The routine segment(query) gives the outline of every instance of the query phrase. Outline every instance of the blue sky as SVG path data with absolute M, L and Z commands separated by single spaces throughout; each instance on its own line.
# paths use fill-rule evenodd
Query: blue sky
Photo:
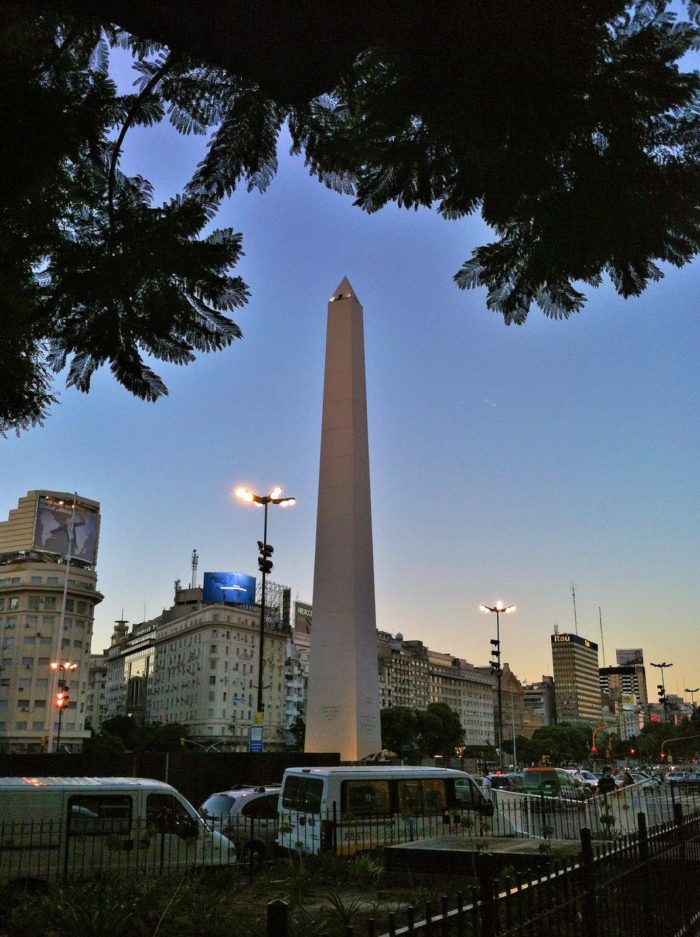
M 94 649 L 107 646 L 114 619 L 143 620 L 171 604 L 174 579 L 189 582 L 191 549 L 200 554 L 199 581 L 204 570 L 254 572 L 263 516 L 231 495 L 240 482 L 262 493 L 278 483 L 299 501 L 294 508 L 271 511 L 269 539 L 275 548 L 273 579 L 291 587 L 296 598 L 311 601 L 327 299 L 346 275 L 364 307 L 378 627 L 484 664 L 496 623 L 477 609 L 500 598 L 519 607 L 502 626 L 503 657 L 520 677 L 533 680 L 551 671 L 550 634 L 574 629 L 570 582 L 575 581 L 579 634 L 600 641 L 598 607 L 602 608 L 606 663 L 613 663 L 615 648 L 643 647 L 646 660 L 674 662 L 666 676 L 669 693 L 700 685 L 698 531 L 700 280 L 700 265 L 673 270 L 636 300 L 624 301 L 608 285 L 591 292 L 584 312 L 566 322 L 550 321 L 535 309 L 523 327 L 508 327 L 485 307 L 484 291 L 459 292 L 451 279 L 473 247 L 490 238 L 479 218 L 447 223 L 428 211 L 408 212 L 391 207 L 369 217 L 309 177 L 301 159 L 287 157 L 287 139 L 280 146 L 280 170 L 267 194 L 239 192 L 223 205 L 215 225 L 243 232 L 245 256 L 236 270 L 251 287 L 252 301 L 234 315 L 246 337 L 225 352 L 201 357 L 186 369 L 156 364 L 171 393 L 155 406 L 135 400 L 101 371 L 89 396 L 59 386 L 61 400 L 44 427 L 0 441 L 0 518 L 32 487 L 73 491 L 102 502 L 102 524 L 98 570 L 104 601 L 97 609 Z M 186 180 L 204 144 L 161 127 L 128 133 L 122 169 L 141 173 L 156 184 L 157 199 L 167 198 Z

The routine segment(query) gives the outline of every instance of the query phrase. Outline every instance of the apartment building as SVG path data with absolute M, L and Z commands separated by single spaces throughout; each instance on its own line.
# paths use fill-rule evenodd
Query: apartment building
M 495 735 L 495 707 L 494 702 L 496 679 L 491 673 L 451 654 L 428 650 L 428 658 L 430 671 L 430 693 L 431 701 L 444 703 L 457 712 L 465 732 L 465 743 L 470 746 L 494 745 Z
M 259 666 L 260 608 L 229 603 L 203 604 L 201 587 L 182 588 L 176 583 L 174 604 L 154 619 L 128 627 L 125 621 L 116 622 L 110 646 L 103 652 L 108 716 L 128 715 L 140 724 L 177 722 L 187 726 L 187 739 L 191 744 L 207 747 L 214 745 L 236 750 L 248 750 L 251 726 L 259 726 L 256 720 Z M 267 615 L 263 653 L 263 745 L 266 750 L 283 750 L 285 746 L 286 659 L 291 631 L 273 606 Z
M 90 653 L 95 607 L 104 598 L 97 589 L 96 565 L 100 518 L 99 503 L 76 494 L 35 489 L 26 494 L 0 525 L 0 634 L 2 638 L 2 655 L 0 659 L 0 746 L 7 752 L 24 753 L 52 750 L 59 746 L 76 752 L 90 733 L 85 727 L 87 712 L 86 692 L 90 667 Z M 57 707 L 57 690 L 67 693 L 67 705 Z

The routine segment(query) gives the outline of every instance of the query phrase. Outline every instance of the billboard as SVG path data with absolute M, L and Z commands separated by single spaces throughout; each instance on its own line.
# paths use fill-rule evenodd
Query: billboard
M 99 514 L 88 510 L 77 501 L 73 507 L 73 501 L 61 502 L 55 499 L 41 496 L 38 500 L 33 543 L 34 549 L 68 556 L 70 550 L 71 558 L 95 565 L 99 528 Z
M 643 665 L 643 649 L 617 649 L 616 654 L 617 666 L 626 666 Z
M 255 605 L 255 599 L 256 581 L 255 577 L 246 574 L 231 572 L 205 572 L 203 579 L 203 602 L 210 604 L 230 603 L 250 605 Z

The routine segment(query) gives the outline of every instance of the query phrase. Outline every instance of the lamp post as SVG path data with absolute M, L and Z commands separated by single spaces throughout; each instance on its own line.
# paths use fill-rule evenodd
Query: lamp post
M 247 489 L 240 487 L 235 491 L 236 496 L 249 503 L 253 503 L 264 508 L 264 523 L 263 540 L 258 542 L 260 554 L 258 560 L 259 569 L 262 574 L 261 587 L 261 602 L 259 636 L 259 661 L 257 707 L 257 720 L 260 725 L 263 721 L 264 704 L 263 699 L 263 659 L 264 641 L 266 585 L 266 575 L 273 569 L 273 564 L 270 558 L 273 552 L 273 547 L 267 543 L 268 511 L 268 505 L 272 504 L 279 505 L 283 507 L 293 505 L 297 499 L 291 497 L 281 498 L 282 489 L 276 485 L 268 495 L 262 496 L 255 494 Z
M 700 688 L 685 688 L 685 692 L 690 694 L 691 696 L 691 705 L 693 709 L 695 708 L 694 699 L 694 694 L 700 690 Z
M 56 682 L 57 689 L 55 701 L 58 712 L 58 727 L 56 739 L 56 751 L 60 751 L 60 744 L 63 710 L 69 706 L 69 691 L 68 682 L 65 675 L 77 669 L 78 665 L 76 662 L 67 661 L 63 662 L 59 661 L 50 662 L 50 668 L 57 673 L 58 678 Z M 59 672 L 62 676 L 58 676 Z
M 668 718 L 666 694 L 665 687 L 664 670 L 669 667 L 670 667 L 674 664 L 665 662 L 657 663 L 650 662 L 653 667 L 660 669 L 661 673 L 661 684 L 658 685 L 658 690 L 659 702 L 663 705 L 664 715 L 664 721 L 668 723 Z
M 493 659 L 490 663 L 493 671 L 497 674 L 498 726 L 498 736 L 497 740 L 499 753 L 499 767 L 503 769 L 503 734 L 502 711 L 502 676 L 500 644 L 500 613 L 510 613 L 516 610 L 516 605 L 505 606 L 503 602 L 499 600 L 493 607 L 482 605 L 478 606 L 482 612 L 496 613 L 497 629 L 496 639 L 491 641 Z

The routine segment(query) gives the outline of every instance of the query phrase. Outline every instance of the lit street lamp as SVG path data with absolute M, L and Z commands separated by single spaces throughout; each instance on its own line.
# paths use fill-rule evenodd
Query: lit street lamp
M 63 710 L 69 706 L 69 689 L 68 682 L 65 675 L 77 669 L 78 665 L 76 662 L 67 661 L 63 662 L 59 661 L 50 662 L 50 668 L 57 673 L 61 673 L 57 681 L 57 689 L 55 703 L 58 710 L 58 728 L 56 742 L 56 752 L 60 751 L 60 744 Z
M 499 600 L 494 607 L 479 605 L 480 611 L 496 613 L 497 629 L 497 635 L 495 640 L 491 639 L 492 651 L 491 667 L 493 672 L 497 674 L 498 726 L 498 736 L 497 740 L 499 755 L 499 767 L 503 769 L 503 735 L 502 712 L 502 676 L 500 642 L 500 613 L 510 613 L 516 610 L 516 605 L 505 606 L 503 602 Z
M 259 663 L 257 704 L 258 722 L 262 725 L 264 708 L 263 697 L 263 660 L 266 588 L 266 575 L 273 569 L 273 564 L 270 558 L 273 552 L 273 547 L 267 543 L 268 509 L 269 504 L 279 505 L 283 507 L 293 505 L 297 499 L 290 497 L 281 498 L 282 489 L 277 485 L 268 495 L 262 496 L 255 494 L 247 489 L 240 487 L 235 490 L 236 496 L 247 502 L 264 507 L 264 525 L 263 540 L 258 542 L 259 554 L 258 563 L 259 569 L 262 574 L 261 589 L 261 602 L 259 636 Z
M 690 694 L 691 696 L 691 704 L 693 709 L 695 708 L 694 699 L 694 694 L 700 690 L 700 688 L 685 688 L 685 692 Z
M 659 702 L 663 706 L 664 716 L 664 721 L 668 723 L 668 718 L 666 694 L 665 687 L 664 670 L 669 667 L 673 666 L 673 664 L 665 662 L 657 663 L 650 662 L 653 667 L 660 669 L 661 673 L 661 684 L 657 685 Z

